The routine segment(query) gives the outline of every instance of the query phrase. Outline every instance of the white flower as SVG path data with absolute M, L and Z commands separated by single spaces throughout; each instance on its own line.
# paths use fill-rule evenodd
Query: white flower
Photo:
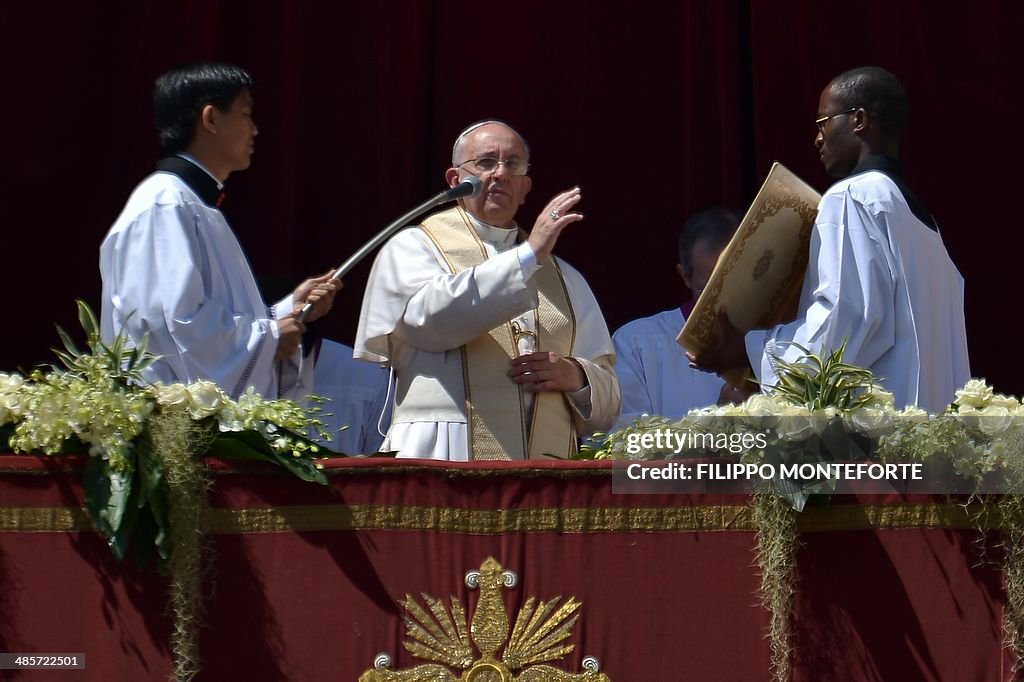
M 788 441 L 808 440 L 815 432 L 810 411 L 805 407 L 788 405 L 782 407 L 780 420 L 776 428 L 779 437 Z
M 755 429 L 762 430 L 776 427 L 780 420 L 780 406 L 769 396 L 762 393 L 758 393 L 751 396 L 742 406 L 742 422 Z
M 189 396 L 190 412 L 194 419 L 203 419 L 217 414 L 225 402 L 226 396 L 217 385 L 209 381 L 202 380 L 192 383 L 186 388 Z
M 996 437 L 1004 434 L 1016 423 L 1020 423 L 1020 417 L 1016 417 L 1010 410 L 1003 406 L 991 405 L 980 411 L 980 415 L 978 421 L 978 428 L 990 437 Z
M 1020 407 L 1020 402 L 1012 396 L 1008 396 L 1001 394 L 994 394 L 988 404 L 990 406 L 1002 407 L 1010 410 L 1014 410 Z
M 962 408 L 965 406 L 969 407 L 982 408 L 989 404 L 993 396 L 993 389 L 986 384 L 984 380 L 972 379 L 967 382 L 963 388 L 956 391 L 956 398 L 953 403 Z
M 896 415 L 900 419 L 904 419 L 910 422 L 919 424 L 928 422 L 929 416 L 927 412 L 917 406 L 907 406 Z
M 155 393 L 155 398 L 158 404 L 162 407 L 166 407 L 183 408 L 188 406 L 190 402 L 189 393 L 185 386 L 181 382 L 168 385 L 158 384 L 154 385 Z
M 868 396 L 868 401 L 864 404 L 865 407 L 895 409 L 895 398 L 893 393 L 877 387 L 875 387 L 865 395 Z
M 884 408 L 868 407 L 863 407 L 850 411 L 844 415 L 844 422 L 848 431 L 865 435 L 869 438 L 876 439 L 892 431 L 894 417 L 894 413 Z
M 16 373 L 14 374 L 9 374 L 0 372 L 0 395 L 11 393 L 15 393 L 21 389 L 24 384 L 24 380 L 22 376 Z
M 787 405 L 781 407 L 782 416 L 776 430 L 781 438 L 788 441 L 795 441 L 808 440 L 811 436 L 824 434 L 832 420 L 839 416 L 839 411 L 833 407 L 811 411 L 807 407 Z
M 969 406 L 961 406 L 958 411 L 954 416 L 960 422 L 967 426 L 976 427 L 979 425 L 980 417 L 982 413 L 978 407 L 967 405 Z
M 17 374 L 0 373 L 0 426 L 14 420 L 24 415 L 24 410 L 21 406 L 21 400 L 19 394 L 24 382 L 23 378 Z
M 820 410 L 815 410 L 812 414 L 812 423 L 818 436 L 825 433 L 828 428 L 829 424 L 838 418 L 841 418 L 841 413 L 839 409 L 830 406 Z

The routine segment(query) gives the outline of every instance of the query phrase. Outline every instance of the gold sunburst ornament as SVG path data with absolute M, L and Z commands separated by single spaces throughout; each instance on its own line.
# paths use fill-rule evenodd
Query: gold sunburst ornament
M 581 673 L 570 673 L 542 663 L 559 660 L 574 651 L 574 645 L 565 643 L 572 633 L 579 616 L 575 613 L 582 603 L 571 597 L 560 605 L 561 597 L 537 603 L 534 597 L 529 597 L 519 612 L 510 636 L 509 620 L 501 594 L 501 588 L 513 589 L 517 583 L 516 575 L 502 567 L 493 557 L 488 557 L 478 570 L 467 572 L 465 579 L 467 587 L 480 590 L 480 598 L 468 629 L 465 607 L 452 596 L 449 610 L 440 599 L 423 594 L 424 606 L 408 595 L 401 603 L 407 612 L 404 618 L 407 638 L 403 645 L 417 658 L 432 662 L 404 671 L 391 671 L 391 657 L 383 653 L 376 657 L 373 668 L 360 675 L 359 682 L 612 682 L 602 671 L 596 658 L 588 656 L 583 659 Z M 474 661 L 473 645 L 480 654 Z M 504 650 L 499 660 L 497 653 L 504 644 Z

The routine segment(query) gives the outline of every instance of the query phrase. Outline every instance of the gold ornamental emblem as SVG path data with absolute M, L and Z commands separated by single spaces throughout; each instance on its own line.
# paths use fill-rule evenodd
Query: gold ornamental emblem
M 417 658 L 430 662 L 405 671 L 392 671 L 390 655 L 380 653 L 374 662 L 374 668 L 363 673 L 358 682 L 612 682 L 602 671 L 596 658 L 588 656 L 582 660 L 583 672 L 573 674 L 543 663 L 561 660 L 575 649 L 574 645 L 566 643 L 579 617 L 576 612 L 582 604 L 570 596 L 562 605 L 560 596 L 545 602 L 529 597 L 518 614 L 510 636 L 509 619 L 501 594 L 501 588 L 513 589 L 518 581 L 514 573 L 505 569 L 492 557 L 488 557 L 477 571 L 467 572 L 465 580 L 467 587 L 480 590 L 480 597 L 471 622 L 467 628 L 466 608 L 452 595 L 449 608 L 439 599 L 423 594 L 423 606 L 407 594 L 401 604 L 407 612 L 403 617 L 406 627 L 405 648 Z M 474 645 L 480 656 L 474 658 Z M 496 655 L 504 647 L 501 659 Z

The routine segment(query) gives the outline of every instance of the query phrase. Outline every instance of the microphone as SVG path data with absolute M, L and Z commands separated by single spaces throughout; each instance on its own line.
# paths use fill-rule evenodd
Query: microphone
M 478 196 L 482 190 L 482 183 L 476 176 L 469 175 L 457 185 L 441 192 L 397 218 L 354 253 L 333 273 L 331 279 L 340 279 L 358 263 L 394 233 L 425 212 L 439 205 L 462 198 L 470 198 Z M 304 322 L 312 308 L 312 304 L 307 302 L 303 307 L 298 317 L 300 322 Z
M 482 184 L 477 176 L 469 175 L 457 185 L 443 192 L 447 197 L 445 201 L 455 200 L 462 198 L 472 198 L 478 196 L 482 190 Z

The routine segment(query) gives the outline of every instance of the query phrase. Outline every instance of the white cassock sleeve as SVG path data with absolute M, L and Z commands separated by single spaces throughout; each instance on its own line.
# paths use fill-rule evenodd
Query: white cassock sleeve
M 613 337 L 616 353 L 616 371 L 620 385 L 622 397 L 622 417 L 627 418 L 620 421 L 619 426 L 629 425 L 631 421 L 642 414 L 657 415 L 648 387 L 641 349 L 633 337 L 623 333 L 621 328 Z
M 530 291 L 515 249 L 492 255 L 483 263 L 454 275 L 449 272 L 429 238 L 418 228 L 403 230 L 385 245 L 375 261 L 363 300 L 360 325 L 355 346 L 357 358 L 377 362 L 392 361 L 389 336 L 393 334 L 405 343 L 427 352 L 442 352 L 460 347 L 503 323 L 537 306 L 536 294 Z
M 790 362 L 798 360 L 803 353 L 795 344 L 799 344 L 811 352 L 832 351 L 846 340 L 845 362 L 864 367 L 871 366 L 895 344 L 895 293 L 886 239 L 878 224 L 859 202 L 852 200 L 848 192 L 826 194 L 819 206 L 819 212 L 811 238 L 809 264 L 800 301 L 801 316 L 792 322 L 767 330 L 752 330 L 745 337 L 748 356 L 759 381 L 768 386 L 778 383 L 773 358 L 778 357 Z
M 105 335 L 112 335 L 123 325 L 136 340 L 149 333 L 151 351 L 163 357 L 154 367 L 158 380 L 190 382 L 206 377 L 236 397 L 250 386 L 262 394 L 277 398 L 275 357 L 279 331 L 262 302 L 241 248 L 223 220 L 203 221 L 202 208 L 187 204 L 158 204 L 139 214 L 129 226 L 108 236 L 100 257 L 104 280 L 104 305 L 113 306 L 112 315 L 104 315 Z M 283 314 L 288 298 L 275 308 Z

